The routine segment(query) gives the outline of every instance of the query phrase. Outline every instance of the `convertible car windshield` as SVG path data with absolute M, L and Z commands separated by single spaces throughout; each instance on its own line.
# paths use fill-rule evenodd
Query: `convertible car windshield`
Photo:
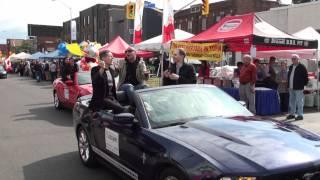
M 182 124 L 188 121 L 196 120 L 200 118 L 213 117 L 222 117 L 245 116 L 253 116 L 250 112 L 238 102 L 218 88 L 216 87 L 191 87 L 161 89 L 152 91 L 142 92 L 140 95 L 147 113 L 152 128 L 156 128 L 174 125 Z
M 91 73 L 89 72 L 79 72 L 78 75 L 78 84 L 81 85 L 87 84 L 91 84 Z

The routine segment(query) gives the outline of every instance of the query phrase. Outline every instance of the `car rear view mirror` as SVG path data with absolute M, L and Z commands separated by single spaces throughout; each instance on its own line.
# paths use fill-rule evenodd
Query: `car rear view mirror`
M 71 86 L 75 84 L 74 83 L 72 80 L 66 80 L 65 83 L 67 86 Z
M 134 115 L 130 113 L 121 113 L 119 114 L 115 114 L 114 117 L 114 122 L 125 125 L 129 125 L 134 123 Z

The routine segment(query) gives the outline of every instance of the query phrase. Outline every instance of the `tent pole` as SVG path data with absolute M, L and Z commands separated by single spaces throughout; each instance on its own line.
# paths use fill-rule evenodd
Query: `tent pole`
M 161 74 L 161 77 L 159 82 L 159 86 L 163 86 L 163 82 L 164 74 L 163 75 L 164 70 L 163 66 L 164 62 L 163 63 L 164 59 L 164 48 L 162 43 L 161 45 L 161 51 L 160 49 L 161 55 L 160 65 L 161 71 L 160 70 Z
M 319 113 L 320 107 L 319 102 L 320 104 L 319 93 L 319 78 L 320 80 L 319 73 L 319 51 L 317 48 L 316 55 L 316 61 L 317 73 L 316 77 L 318 78 L 316 79 L 317 85 L 317 99 L 316 97 L 317 103 L 317 110 Z

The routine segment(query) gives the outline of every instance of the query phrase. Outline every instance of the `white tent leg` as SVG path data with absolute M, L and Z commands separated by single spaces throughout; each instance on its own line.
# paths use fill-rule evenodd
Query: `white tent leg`
M 164 64 L 163 60 L 164 62 L 164 52 L 165 54 L 163 45 L 161 45 L 161 51 L 160 49 L 161 55 L 160 65 L 161 71 L 161 77 L 159 82 L 160 82 L 159 86 L 163 86 L 164 71 L 163 64 Z
M 318 111 L 320 110 L 320 106 L 319 102 L 320 104 L 319 91 L 319 78 L 320 80 L 319 73 L 319 50 L 317 50 L 316 53 L 316 60 L 317 74 L 316 73 L 317 81 L 317 93 L 316 97 L 317 95 L 316 101 L 317 99 L 317 109 Z

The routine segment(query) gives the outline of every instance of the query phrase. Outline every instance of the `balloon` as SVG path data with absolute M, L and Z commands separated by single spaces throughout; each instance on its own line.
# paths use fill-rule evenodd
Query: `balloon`
M 59 44 L 57 49 L 59 50 L 59 55 L 61 56 L 65 56 L 69 53 L 66 46 L 68 45 L 65 43 L 61 43 Z
M 84 41 L 82 41 L 79 45 L 81 50 L 84 51 L 84 49 L 86 49 L 89 44 L 88 42 Z
M 86 49 L 84 51 L 86 52 L 86 56 L 91 58 L 95 58 L 98 57 L 99 53 L 98 49 L 96 48 L 94 43 L 90 43 Z
M 67 44 L 66 49 L 67 47 L 67 49 L 71 54 L 79 56 L 83 56 L 84 54 L 84 53 L 81 49 L 79 45 L 76 43 L 72 43 L 74 44 Z

